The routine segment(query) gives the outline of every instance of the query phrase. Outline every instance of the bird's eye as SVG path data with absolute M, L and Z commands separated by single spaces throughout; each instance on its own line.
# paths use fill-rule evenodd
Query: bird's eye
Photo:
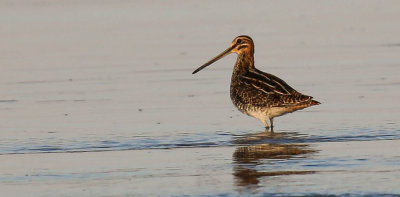
M 239 38 L 237 41 L 237 44 L 241 44 L 242 42 L 241 38 L 240 40 Z

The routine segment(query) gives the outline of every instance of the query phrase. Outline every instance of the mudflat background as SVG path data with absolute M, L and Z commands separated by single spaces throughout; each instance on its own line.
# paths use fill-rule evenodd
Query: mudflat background
M 130 1 L 26 1 L 3 0 L 0 4 L 0 196 L 197 196 L 201 195 L 220 196 L 290 196 L 328 194 L 340 196 L 385 195 L 400 195 L 400 174 L 400 38 L 400 1 L 200 1 L 154 1 L 150 2 Z M 261 122 L 238 112 L 231 103 L 229 96 L 230 77 L 236 56 L 232 54 L 192 76 L 192 71 L 229 46 L 234 37 L 244 34 L 250 35 L 255 42 L 255 59 L 257 68 L 280 77 L 300 92 L 311 95 L 323 104 L 275 119 L 275 134 L 265 133 Z

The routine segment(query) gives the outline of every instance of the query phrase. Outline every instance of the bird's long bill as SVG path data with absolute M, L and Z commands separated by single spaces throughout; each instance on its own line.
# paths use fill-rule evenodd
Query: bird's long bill
M 235 46 L 233 46 L 229 48 L 224 51 L 212 59 L 210 60 L 206 63 L 195 70 L 192 74 L 194 74 L 206 67 L 210 65 L 223 57 L 227 55 L 231 52 L 234 47 Z

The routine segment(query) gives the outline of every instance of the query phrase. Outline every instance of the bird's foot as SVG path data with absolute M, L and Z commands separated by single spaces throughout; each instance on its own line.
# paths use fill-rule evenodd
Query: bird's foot
M 265 132 L 269 133 L 269 132 L 273 133 L 274 132 L 273 127 L 274 126 L 269 127 L 271 126 L 266 126 L 265 128 Z

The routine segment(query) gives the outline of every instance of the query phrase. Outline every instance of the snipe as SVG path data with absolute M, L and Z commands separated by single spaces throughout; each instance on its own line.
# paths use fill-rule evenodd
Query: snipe
M 230 96 L 233 103 L 241 112 L 254 117 L 263 122 L 268 132 L 268 127 L 273 131 L 273 118 L 276 117 L 312 106 L 320 104 L 320 102 L 313 100 L 313 97 L 302 94 L 294 89 L 281 79 L 271 74 L 260 71 L 254 65 L 254 44 L 252 39 L 249 36 L 243 35 L 235 38 L 230 47 L 194 71 L 192 74 L 194 74 L 230 53 L 236 53 L 238 56 L 233 71 L 230 88 Z M 268 119 L 271 122 L 269 127 Z

